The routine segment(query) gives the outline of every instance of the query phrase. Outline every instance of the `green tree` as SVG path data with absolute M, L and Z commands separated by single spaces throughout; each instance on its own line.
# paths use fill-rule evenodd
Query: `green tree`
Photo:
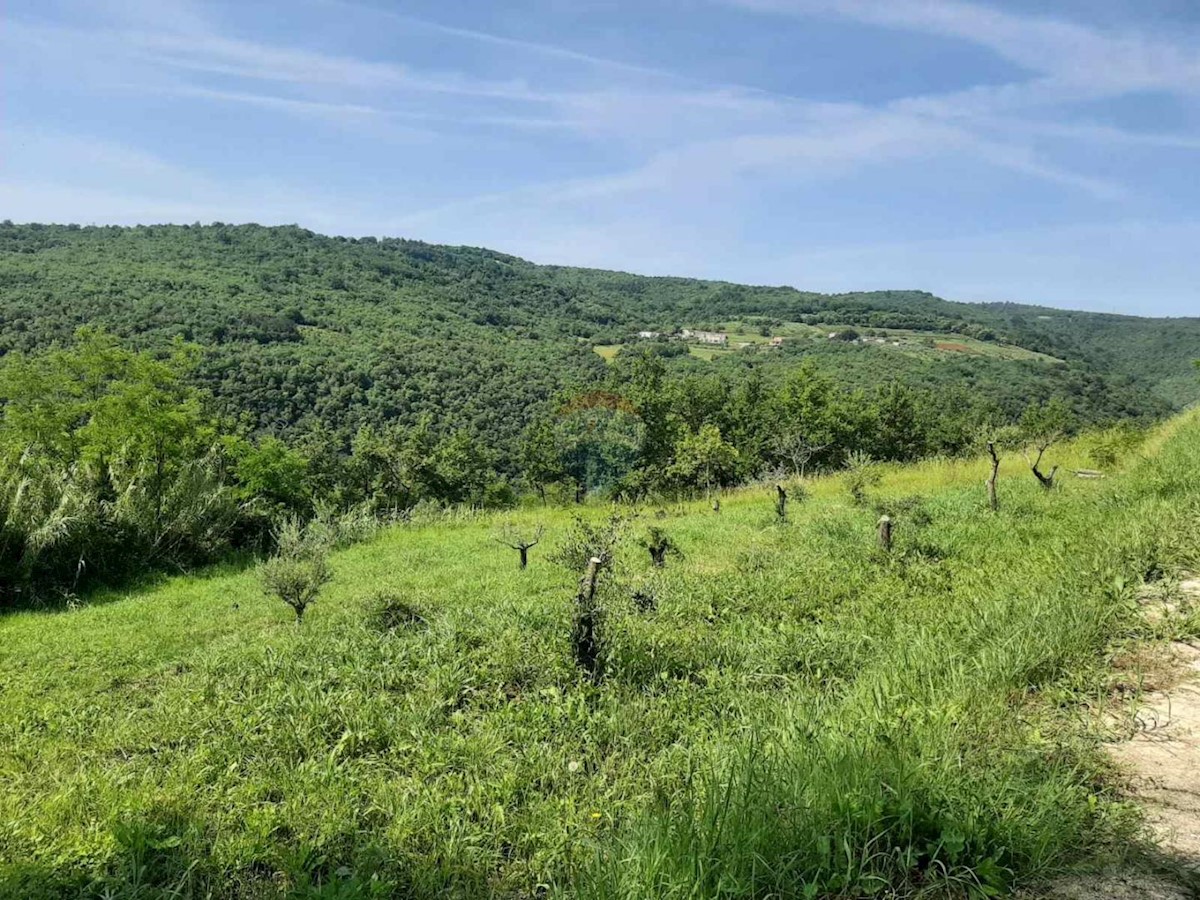
M 186 377 L 195 361 L 194 349 L 177 342 L 165 358 L 123 348 L 113 336 L 95 328 L 79 329 L 75 345 L 32 356 L 12 354 L 0 364 L 0 505 L 4 506 L 0 565 L 10 578 L 36 586 L 43 583 L 77 586 L 83 578 L 108 576 L 168 559 L 181 563 L 207 557 L 222 547 L 238 511 L 227 484 L 216 445 L 216 430 Z
M 789 374 L 775 395 L 770 414 L 774 421 L 775 461 L 789 460 L 794 465 L 797 460 L 782 453 L 781 441 L 789 449 L 801 443 L 813 451 L 804 462 L 805 466 L 840 460 L 846 451 L 847 437 L 853 426 L 845 414 L 845 402 L 840 399 L 830 378 L 820 371 L 811 360 L 806 360 Z M 799 438 L 792 441 L 782 440 L 785 435 Z
M 1041 471 L 1041 465 L 1046 451 L 1068 434 L 1072 426 L 1072 415 L 1064 400 L 1056 397 L 1047 402 L 1029 406 L 1021 418 L 1021 428 L 1026 444 L 1024 454 L 1033 474 L 1045 490 L 1053 489 L 1058 466 L 1054 465 L 1048 474 Z
M 477 506 L 483 505 L 487 488 L 495 478 L 495 473 L 480 442 L 468 432 L 460 430 L 439 442 L 432 456 L 434 477 L 433 488 L 434 497 L 442 502 L 452 504 L 468 503 Z
M 619 399 L 608 395 L 583 397 L 576 408 L 565 413 L 556 424 L 556 438 L 562 449 L 564 470 L 576 485 L 576 499 L 581 501 L 587 493 L 613 486 L 638 466 L 645 439 L 645 426 L 638 416 L 622 406 Z
M 921 404 L 921 398 L 910 388 L 898 381 L 893 381 L 878 390 L 871 407 L 874 429 L 874 455 L 882 459 L 908 461 L 918 458 L 926 448 L 928 426 Z
M 299 514 L 310 514 L 314 505 L 307 481 L 308 461 L 301 453 L 290 448 L 275 436 L 267 436 L 255 444 L 245 441 L 238 442 L 234 449 L 236 478 L 242 498 L 247 501 L 255 500 L 268 504 L 272 515 L 284 512 Z
M 552 423 L 547 418 L 539 418 L 530 424 L 523 434 L 519 452 L 520 467 L 523 478 L 535 489 L 544 504 L 546 497 L 546 487 L 566 477 L 561 452 Z
M 675 446 L 675 460 L 669 472 L 680 485 L 702 487 L 708 492 L 714 485 L 724 483 L 732 479 L 738 457 L 738 450 L 722 439 L 721 430 L 714 425 L 702 425 L 698 432 L 685 434 Z

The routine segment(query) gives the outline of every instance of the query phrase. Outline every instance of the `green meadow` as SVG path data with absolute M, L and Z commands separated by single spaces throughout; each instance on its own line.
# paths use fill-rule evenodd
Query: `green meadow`
M 773 485 L 722 494 L 719 513 L 706 501 L 616 509 L 625 518 L 615 559 L 600 575 L 602 678 L 588 678 L 571 657 L 571 624 L 579 574 L 550 560 L 572 531 L 573 508 L 531 506 L 506 514 L 441 513 L 391 527 L 333 557 L 333 578 L 299 625 L 281 601 L 263 595 L 252 559 L 91 594 L 64 608 L 0 616 L 0 896 L 16 898 L 548 897 L 621 898 L 1000 896 L 1070 870 L 1138 853 L 1140 820 L 1100 750 L 1117 682 L 1136 691 L 1137 672 L 1114 673 L 1112 660 L 1128 647 L 1200 631 L 1192 609 L 1150 626 L 1139 616 L 1135 593 L 1149 579 L 1169 590 L 1177 573 L 1200 562 L 1200 418 L 1191 414 L 1162 426 L 1099 480 L 1075 479 L 1068 470 L 1087 467 L 1087 440 L 1050 448 L 1060 485 L 1043 491 L 1016 453 L 1002 461 L 999 511 L 986 509 L 984 461 L 943 460 L 878 469 L 881 478 L 855 503 L 842 475 L 791 486 L 786 522 L 773 512 Z M 523 572 L 496 530 L 508 524 L 546 531 Z M 656 569 L 642 542 L 651 525 L 664 530 L 678 550 Z M 877 520 L 886 512 L 896 523 L 891 552 L 878 547 Z M 594 505 L 581 515 L 601 523 L 615 508 Z

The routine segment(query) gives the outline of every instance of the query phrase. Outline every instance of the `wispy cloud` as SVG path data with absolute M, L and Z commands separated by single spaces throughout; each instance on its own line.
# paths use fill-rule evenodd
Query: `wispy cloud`
M 630 41 L 627 60 L 592 52 L 583 33 L 557 34 L 556 43 L 451 25 L 347 0 L 298 0 L 297 16 L 315 24 L 266 33 L 233 5 L 214 7 L 180 0 L 78 0 L 88 16 L 57 18 L 34 7 L 0 22 L 0 54 L 32 84 L 54 86 L 135 111 L 99 141 L 65 118 L 40 134 L 5 128 L 25 149 L 7 153 L 0 202 L 31 217 L 119 221 L 199 219 L 293 221 L 349 233 L 393 233 L 486 243 L 552 260 L 722 274 L 704 267 L 737 251 L 738 219 L 769 208 L 777 194 L 854 194 L 872 216 L 902 218 L 903 211 L 883 209 L 865 187 L 950 174 L 1024 189 L 1044 211 L 1061 203 L 1109 216 L 1139 213 L 1138 171 L 1120 160 L 1158 153 L 1169 162 L 1200 148 L 1200 138 L 1181 117 L 1177 131 L 1136 127 L 1136 118 L 1104 120 L 1103 102 L 1157 93 L 1185 105 L 1200 97 L 1200 50 L 1176 35 L 1106 28 L 1021 12 L 998 0 L 706 0 L 719 20 L 764 31 L 818 18 L 943 37 L 1008 61 L 1009 84 L 972 84 L 968 73 L 899 99 L 823 101 L 805 95 L 806 80 L 741 68 L 738 81 L 677 73 Z M 241 142 L 241 155 L 229 165 L 183 150 L 175 162 L 170 143 L 207 116 Z M 146 109 L 170 109 L 175 133 L 138 149 Z M 975 216 L 948 186 L 941 198 L 948 229 Z M 344 192 L 356 169 L 363 171 L 362 193 Z M 334 167 L 317 158 L 316 147 L 343 155 Z M 312 189 L 328 175 L 339 184 L 319 197 Z M 320 31 L 321 19 L 356 26 Z M 306 160 L 288 169 L 293 145 Z
M 366 10 L 371 14 L 416 29 L 474 42 L 481 43 L 598 68 L 609 71 L 672 81 L 694 81 L 671 71 L 647 65 L 603 57 L 557 45 L 525 40 L 478 30 L 450 26 L 419 17 L 376 8 L 369 8 L 343 0 L 325 0 L 327 5 L 345 9 Z
M 741 8 L 786 14 L 832 16 L 883 27 L 919 31 L 974 42 L 1033 72 L 1047 75 L 1060 84 L 1091 90 L 1121 93 L 1155 89 L 1200 93 L 1200 54 L 1194 46 L 1178 45 L 1162 35 L 1153 36 L 1134 32 L 1110 33 L 1069 21 L 1038 15 L 1020 15 L 995 6 L 949 0 L 889 0 L 885 3 L 874 0 L 724 0 Z

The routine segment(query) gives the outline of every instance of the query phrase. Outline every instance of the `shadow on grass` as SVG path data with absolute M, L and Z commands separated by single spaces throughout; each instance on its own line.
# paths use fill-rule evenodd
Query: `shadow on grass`
M 127 816 L 109 825 L 115 848 L 110 857 L 56 865 L 28 861 L 0 864 L 0 898 L 27 900 L 118 900 L 210 900 L 223 897 L 268 900 L 377 900 L 396 897 L 427 900 L 449 896 L 488 897 L 495 867 L 482 858 L 451 860 L 436 855 L 399 862 L 402 855 L 355 832 L 327 835 L 321 848 L 295 838 L 286 826 L 277 830 L 251 857 L 231 866 L 218 864 L 212 856 L 211 833 L 198 821 L 168 810 Z
M 158 568 L 104 581 L 97 581 L 78 594 L 61 591 L 44 594 L 34 594 L 7 587 L 0 595 L 0 620 L 7 614 L 22 612 L 56 614 L 71 611 L 81 606 L 96 606 L 126 599 L 131 595 L 151 591 L 171 579 L 183 576 L 200 581 L 207 581 L 239 574 L 257 565 L 261 558 L 256 554 L 246 551 L 238 551 L 216 561 L 189 568 L 178 566 Z

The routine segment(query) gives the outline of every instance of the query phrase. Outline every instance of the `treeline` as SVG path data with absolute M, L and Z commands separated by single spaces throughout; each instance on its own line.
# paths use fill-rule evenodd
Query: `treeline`
M 603 388 L 568 398 L 552 413 L 533 421 L 523 436 L 519 456 L 521 483 L 543 496 L 556 488 L 558 495 L 580 497 L 596 492 L 635 502 L 656 494 L 693 493 L 763 478 L 797 477 L 842 467 L 852 455 L 883 461 L 909 461 L 928 456 L 978 451 L 982 437 L 1019 423 L 1028 409 L 1053 409 L 1063 432 L 1079 423 L 1062 397 L 1039 402 L 1032 398 L 1013 413 L 985 395 L 973 396 L 961 389 L 919 390 L 897 380 L 879 381 L 869 388 L 847 389 L 811 360 L 804 360 L 775 380 L 753 370 L 732 379 L 720 371 L 703 374 L 673 374 L 660 357 L 650 351 L 619 357 Z
M 0 573 L 5 603 L 54 592 L 70 594 L 88 584 L 157 568 L 194 566 L 236 549 L 262 549 L 276 523 L 286 518 L 345 515 L 402 518 L 423 505 L 496 508 L 514 505 L 523 495 L 561 502 L 579 502 L 592 495 L 628 501 L 709 490 L 768 475 L 783 477 L 841 466 L 852 453 L 892 461 L 969 450 L 982 430 L 1011 420 L 989 404 L 964 404 L 959 396 L 917 391 L 895 381 L 867 390 L 844 390 L 809 361 L 774 384 L 752 374 L 742 379 L 674 374 L 652 352 L 621 359 L 599 387 L 560 395 L 525 428 L 512 459 L 484 431 L 438 427 L 426 416 L 414 425 L 365 426 L 350 434 L 318 426 L 284 439 L 250 431 L 220 414 L 190 379 L 201 352 L 181 341 L 159 354 L 130 349 L 106 331 L 81 328 L 72 347 L 35 354 L 10 353 L 0 365 Z

